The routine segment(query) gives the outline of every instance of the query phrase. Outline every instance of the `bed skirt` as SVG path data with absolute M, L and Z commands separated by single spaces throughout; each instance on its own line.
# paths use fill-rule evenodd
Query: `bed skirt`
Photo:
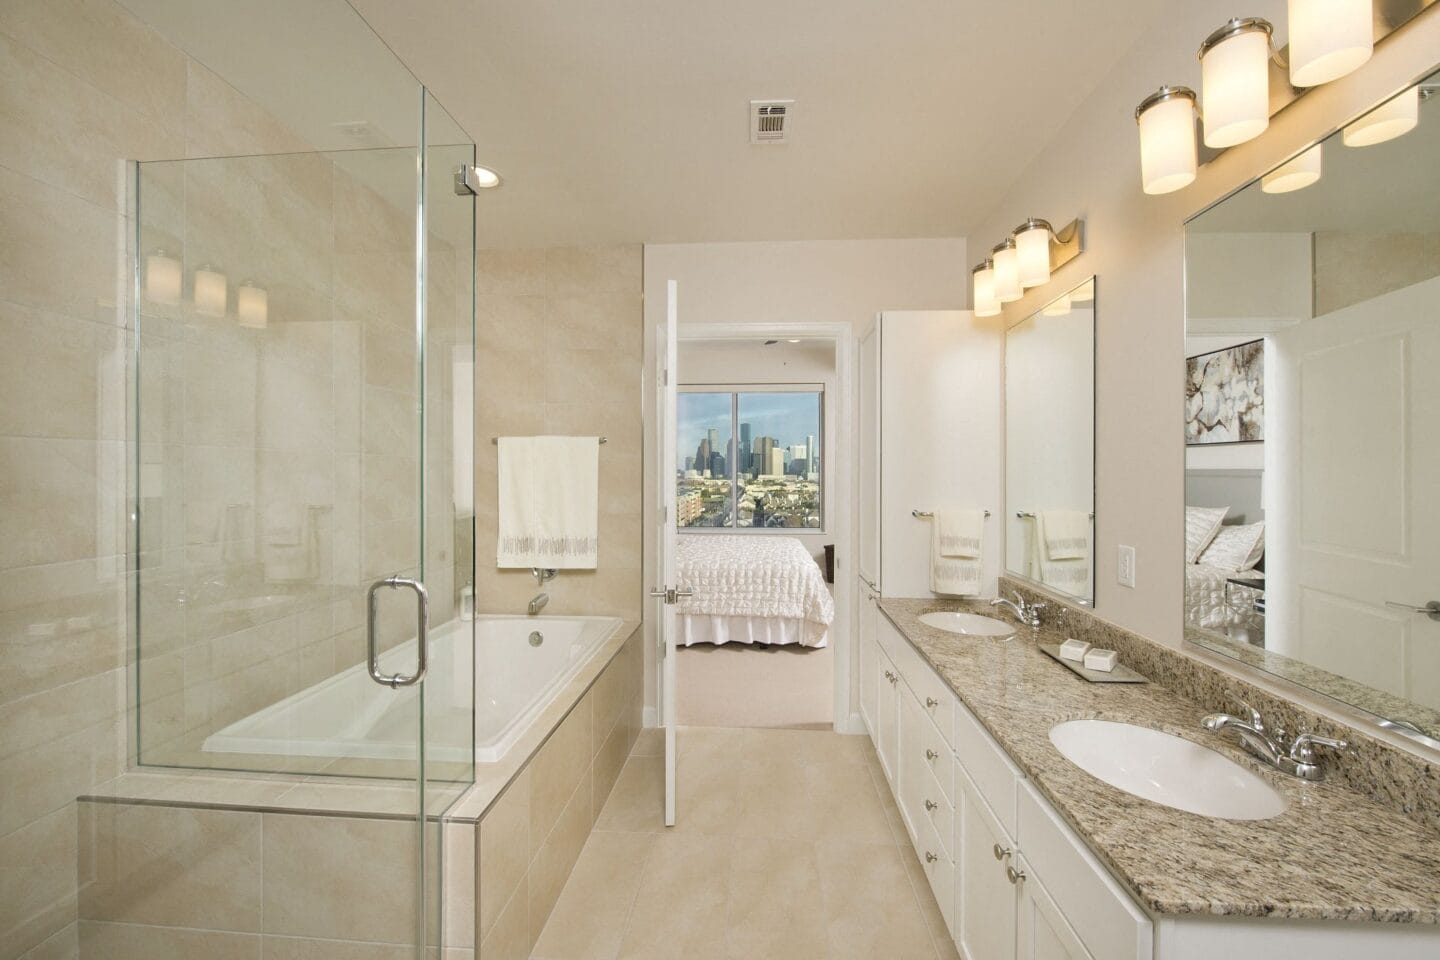
M 796 644 L 807 647 L 817 648 L 827 646 L 828 627 L 811 621 L 795 618 L 693 614 L 680 614 L 679 618 L 677 644 L 685 646 L 705 643 L 719 645 L 729 643 L 750 644 L 764 644 L 776 646 Z

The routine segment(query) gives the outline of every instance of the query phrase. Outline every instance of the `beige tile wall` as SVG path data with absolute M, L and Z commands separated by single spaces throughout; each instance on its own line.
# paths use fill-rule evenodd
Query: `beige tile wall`
M 476 862 L 478 895 L 475 928 L 480 934 L 480 960 L 525 960 L 544 926 L 640 731 L 642 706 L 641 681 L 643 667 L 641 639 L 638 633 L 627 642 L 587 693 L 480 821 Z
M 528 571 L 495 568 L 497 523 L 496 452 L 492 436 L 550 434 L 607 436 L 609 442 L 600 448 L 599 567 L 593 571 L 564 571 L 544 588 L 552 597 L 547 613 L 617 616 L 638 621 L 641 611 L 641 510 L 642 444 L 641 382 L 643 359 L 642 246 L 635 244 L 526 250 L 484 250 L 477 252 L 476 481 L 476 557 L 478 606 L 482 612 L 521 613 L 538 588 Z

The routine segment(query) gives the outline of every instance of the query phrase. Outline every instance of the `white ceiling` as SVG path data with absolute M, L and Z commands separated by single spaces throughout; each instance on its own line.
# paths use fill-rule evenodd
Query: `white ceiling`
M 483 195 L 477 211 L 483 247 L 629 241 L 657 242 L 963 236 L 971 229 L 1155 15 L 1156 5 L 1146 0 L 889 0 L 732 0 L 710 3 L 663 0 L 352 0 L 354 6 L 477 142 L 479 159 L 505 175 L 503 188 Z M 795 98 L 794 143 L 752 147 L 747 140 L 749 99 Z

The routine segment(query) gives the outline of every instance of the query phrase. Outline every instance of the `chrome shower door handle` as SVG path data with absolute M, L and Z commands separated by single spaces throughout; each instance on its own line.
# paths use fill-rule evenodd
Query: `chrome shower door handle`
M 428 668 L 428 592 L 421 581 L 396 575 L 372 583 L 367 592 L 367 662 L 369 675 L 375 682 L 393 689 L 417 684 L 424 679 Z M 377 594 L 381 587 L 396 588 L 409 588 L 415 592 L 417 599 L 417 622 L 416 631 L 418 652 L 416 672 L 412 675 L 399 674 L 387 675 L 379 670 L 376 628 L 378 603 Z

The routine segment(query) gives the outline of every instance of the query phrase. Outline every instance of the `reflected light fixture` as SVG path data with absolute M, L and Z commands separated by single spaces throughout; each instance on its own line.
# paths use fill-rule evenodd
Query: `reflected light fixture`
M 1003 242 L 996 245 L 992 250 L 994 281 L 994 297 L 1001 304 L 1020 300 L 1024 293 L 1019 278 L 1016 244 L 1013 238 L 1008 238 Z
M 207 264 L 196 271 L 194 277 L 194 304 L 196 313 L 214 317 L 223 317 L 226 313 L 228 300 L 227 281 L 226 275 L 215 270 Z
M 1017 270 L 1019 283 L 1023 289 L 1048 283 L 1051 275 L 1050 260 L 1050 244 L 1053 230 L 1048 220 L 1029 218 L 1012 233 L 1016 247 Z
M 1072 303 L 1087 303 L 1093 301 L 1095 296 L 1094 281 L 1092 278 L 1073 291 L 1068 295 Z
M 1294 87 L 1311 87 L 1343 77 L 1365 63 L 1373 53 L 1374 35 L 1372 0 L 1288 0 L 1289 60 L 1290 81 Z
M 1060 297 L 1045 306 L 1040 311 L 1042 316 L 1053 317 L 1063 316 L 1071 313 L 1071 297 L 1067 294 Z
M 1279 194 L 1291 192 L 1310 186 L 1322 177 L 1322 144 L 1318 143 L 1275 169 L 1261 178 L 1261 188 L 1264 193 Z
M 179 302 L 182 294 L 182 270 L 180 261 L 170 256 L 162 249 L 147 256 L 146 261 L 144 292 L 146 299 L 153 303 L 171 305 Z
M 240 326 L 253 329 L 265 329 L 268 324 L 268 292 L 249 280 L 237 287 L 237 318 Z
M 972 303 L 975 317 L 992 317 L 1001 314 L 1001 306 L 994 294 L 994 276 L 993 261 L 988 258 L 972 269 Z
M 1245 142 L 1264 132 L 1269 122 L 1269 65 L 1273 25 L 1262 18 L 1233 18 L 1203 41 L 1199 49 L 1202 77 L 1200 112 L 1204 129 L 1204 143 L 1211 148 L 1225 148 Z
M 1419 85 L 1406 90 L 1343 128 L 1342 139 L 1345 146 L 1356 147 L 1373 145 L 1385 142 L 1407 133 L 1418 124 L 1421 93 Z
M 1194 91 L 1182 86 L 1163 86 L 1140 103 L 1135 112 L 1140 137 L 1142 185 L 1145 193 L 1155 195 L 1169 193 L 1189 185 L 1196 177 L 1197 159 L 1194 115 L 1196 97 Z

